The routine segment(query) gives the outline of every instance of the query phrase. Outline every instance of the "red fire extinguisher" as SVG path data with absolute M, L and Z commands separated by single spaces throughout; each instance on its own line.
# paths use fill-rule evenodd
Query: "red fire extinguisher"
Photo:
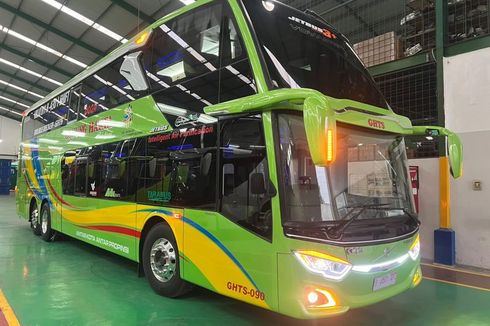
M 409 171 L 411 180 L 413 196 L 414 196 L 414 200 L 415 204 L 416 212 L 419 213 L 419 167 L 417 166 L 409 166 Z

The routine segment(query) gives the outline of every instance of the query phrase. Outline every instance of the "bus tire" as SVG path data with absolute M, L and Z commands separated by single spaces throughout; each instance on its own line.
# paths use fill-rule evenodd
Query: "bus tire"
M 39 222 L 39 210 L 35 201 L 33 201 L 31 205 L 30 212 L 30 226 L 34 235 L 40 235 L 41 233 L 41 226 Z
M 190 285 L 180 277 L 180 268 L 179 253 L 176 241 L 172 231 L 168 225 L 164 223 L 158 223 L 151 228 L 144 241 L 142 256 L 143 267 L 145 275 L 151 287 L 157 294 L 173 298 L 177 297 L 182 295 L 190 290 Z
M 42 206 L 41 210 L 40 221 L 40 230 L 41 230 L 40 234 L 42 239 L 47 242 L 52 241 L 54 238 L 55 232 L 51 227 L 51 220 L 49 204 L 46 201 Z

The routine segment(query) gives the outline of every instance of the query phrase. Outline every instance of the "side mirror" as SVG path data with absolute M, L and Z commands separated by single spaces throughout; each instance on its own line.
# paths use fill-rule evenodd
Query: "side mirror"
M 250 185 L 251 193 L 254 195 L 261 195 L 266 193 L 266 189 L 265 185 L 264 176 L 262 173 L 253 173 L 250 178 Z
M 451 132 L 447 135 L 447 152 L 449 157 L 449 161 L 450 169 L 451 173 L 454 178 L 459 178 L 463 173 L 462 163 L 463 157 L 463 152 L 462 145 L 461 141 L 457 135 Z
M 462 144 L 460 139 L 457 134 L 447 129 L 442 127 L 432 126 L 413 126 L 413 134 L 416 135 L 439 136 L 447 136 L 447 154 L 449 158 L 449 162 L 451 174 L 455 179 L 460 177 L 463 173 L 463 153 Z
M 139 58 L 143 51 L 139 51 L 126 55 L 122 64 L 119 71 L 122 76 L 125 77 L 131 86 L 135 91 L 143 91 L 148 90 L 149 87 L 144 71 L 140 63 Z

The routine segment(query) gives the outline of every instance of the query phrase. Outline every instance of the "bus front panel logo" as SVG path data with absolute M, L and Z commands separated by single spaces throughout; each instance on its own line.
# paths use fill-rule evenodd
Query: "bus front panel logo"
M 368 125 L 374 128 L 383 129 L 385 129 L 385 125 L 384 122 L 378 120 L 370 119 L 368 121 Z

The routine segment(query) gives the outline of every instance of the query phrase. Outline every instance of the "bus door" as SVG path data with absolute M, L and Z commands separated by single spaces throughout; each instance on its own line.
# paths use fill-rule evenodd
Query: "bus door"
M 184 278 L 195 281 L 200 285 L 231 297 L 246 301 L 252 304 L 268 308 L 277 308 L 277 263 L 276 254 L 272 242 L 272 222 L 270 186 L 267 157 L 261 115 L 250 117 L 224 120 L 220 124 L 219 149 L 209 165 L 213 166 L 218 182 L 213 189 L 209 187 L 205 189 L 208 194 L 212 192 L 218 199 L 216 209 L 184 209 L 184 246 L 186 257 L 184 272 Z M 201 165 L 205 167 L 209 164 L 205 161 Z

